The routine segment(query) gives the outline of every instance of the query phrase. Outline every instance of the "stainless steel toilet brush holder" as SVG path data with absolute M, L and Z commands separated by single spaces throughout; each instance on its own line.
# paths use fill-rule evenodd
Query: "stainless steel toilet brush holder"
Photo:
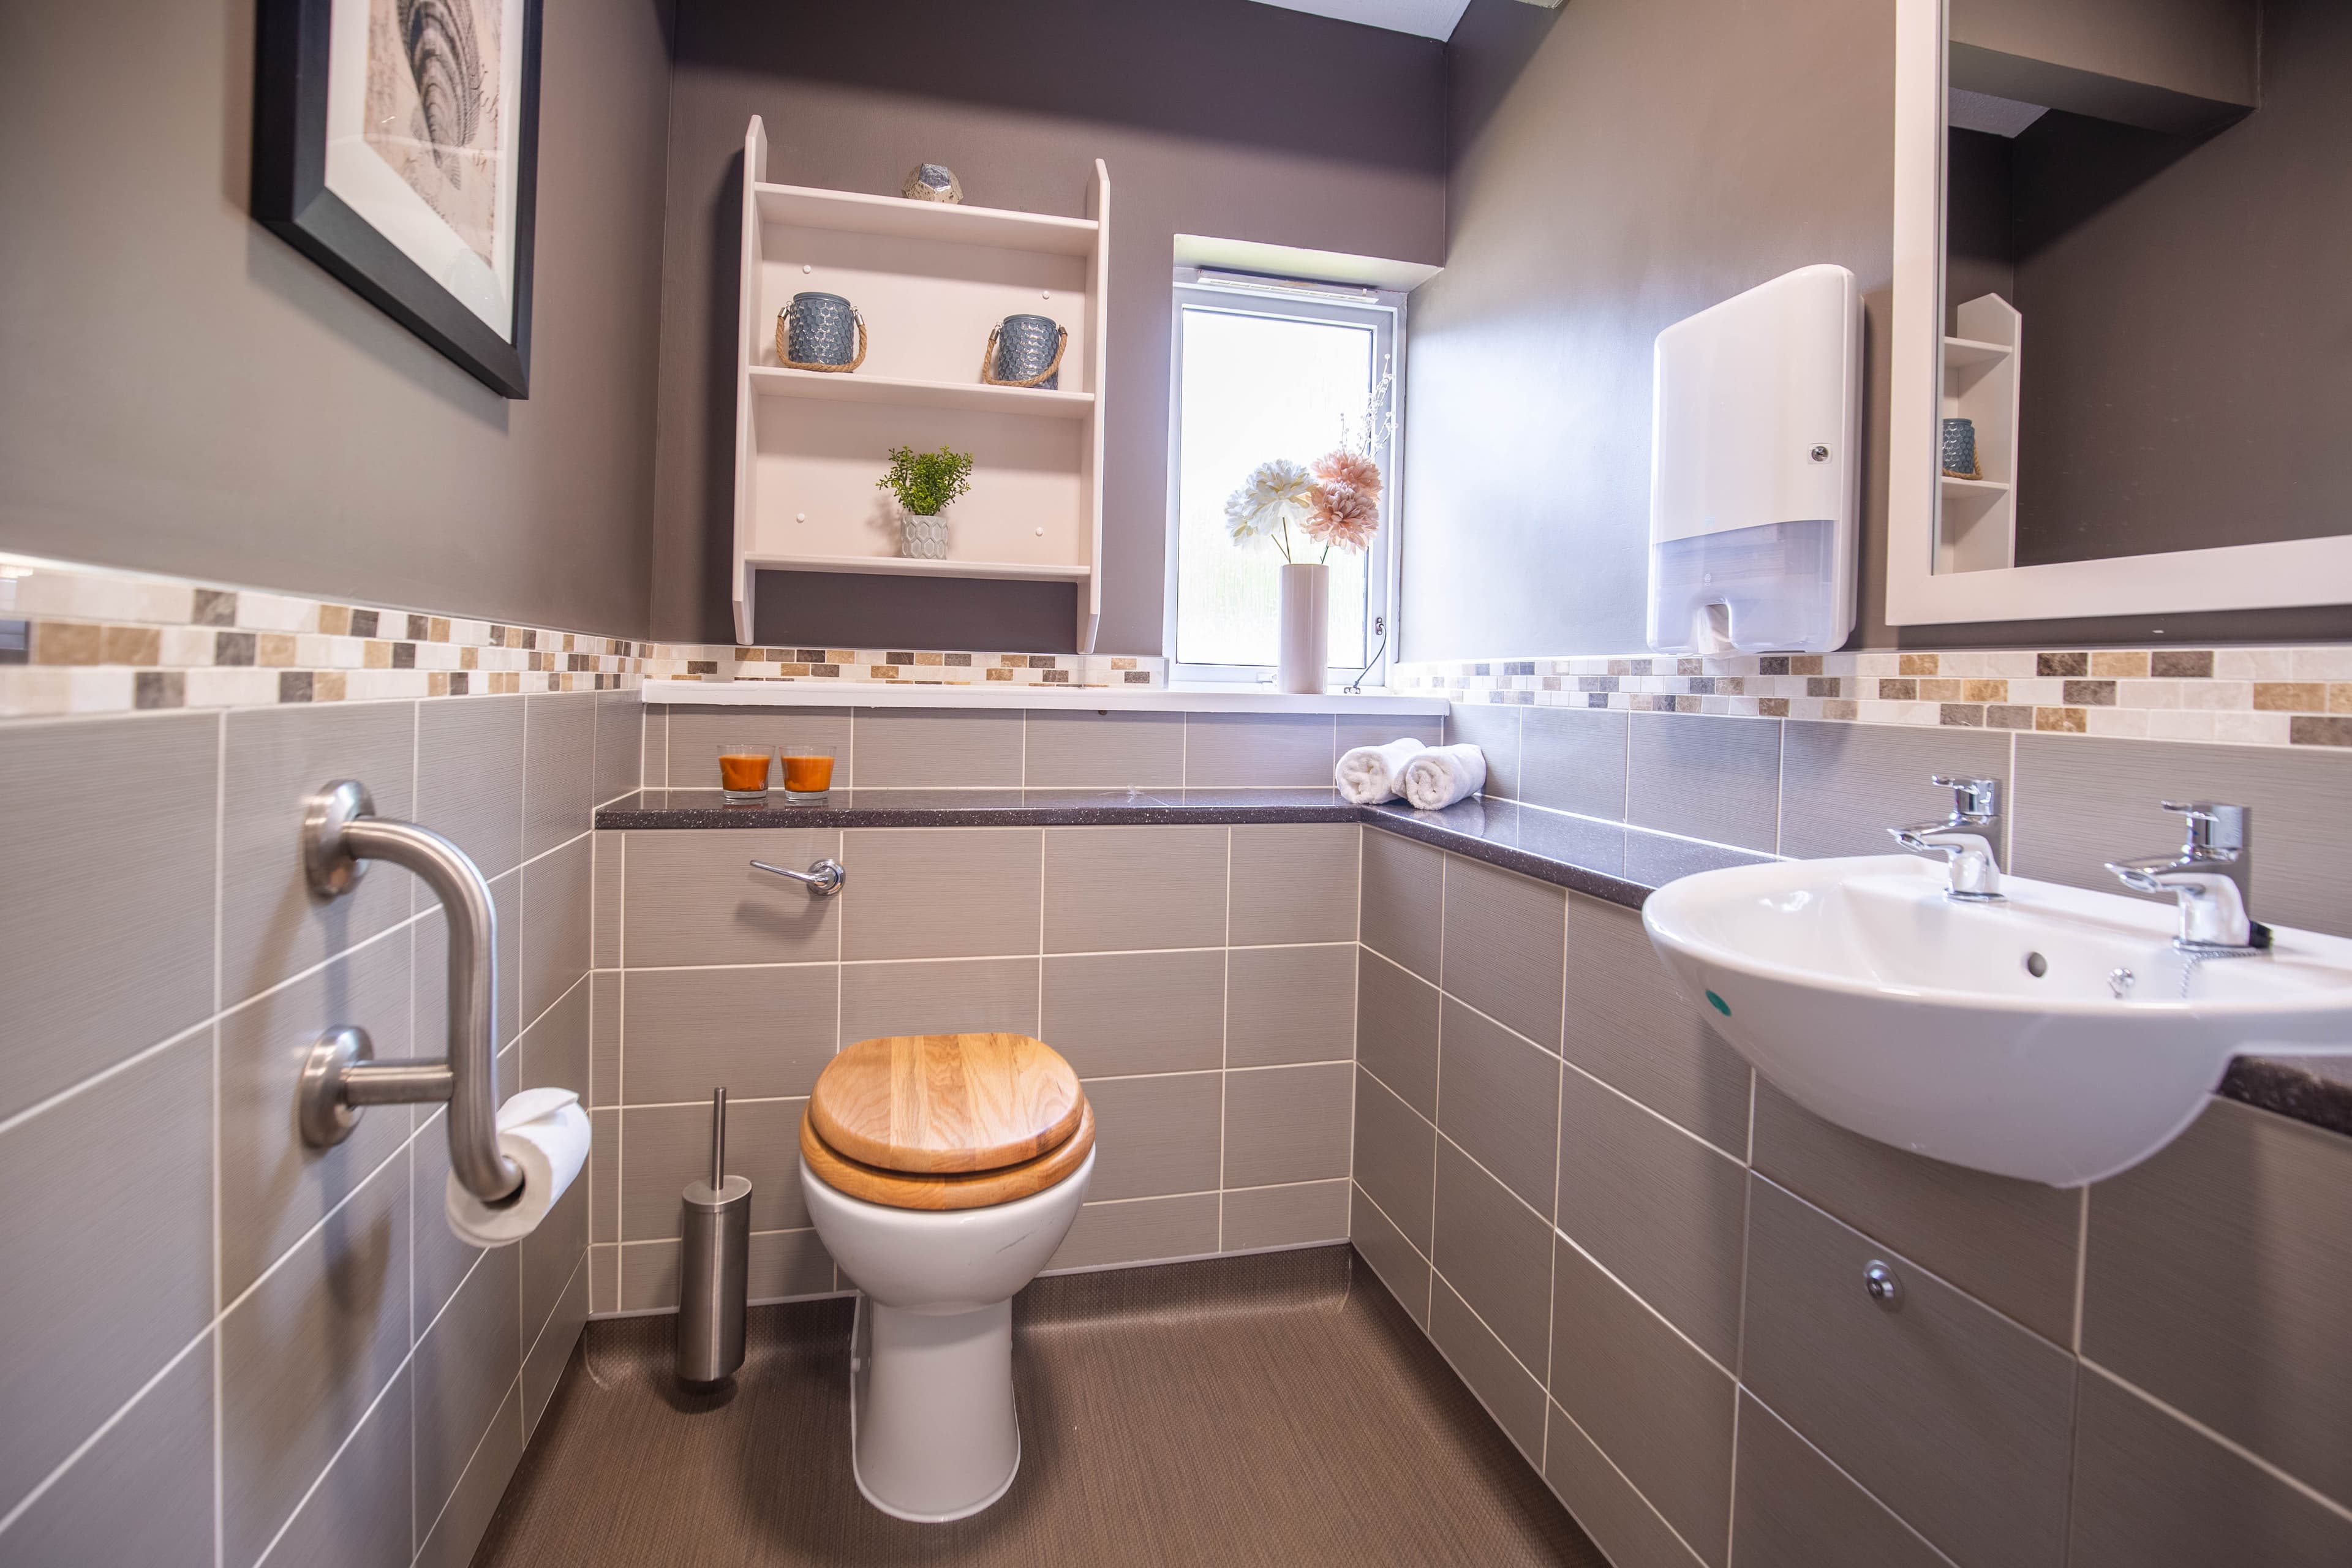
M 711 1167 L 708 1180 L 688 1184 L 681 1199 L 682 1244 L 679 1310 L 677 1328 L 677 1375 L 681 1383 L 704 1387 L 728 1379 L 744 1362 L 751 1184 L 748 1178 L 724 1174 L 726 1089 L 714 1089 L 712 1103 Z

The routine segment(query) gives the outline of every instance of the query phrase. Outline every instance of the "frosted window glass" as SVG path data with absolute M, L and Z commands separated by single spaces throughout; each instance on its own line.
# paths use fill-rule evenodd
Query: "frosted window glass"
M 1287 320 L 1187 305 L 1181 308 L 1182 401 L 1180 429 L 1177 651 L 1180 662 L 1271 666 L 1277 658 L 1279 549 L 1269 540 L 1237 548 L 1226 533 L 1223 503 L 1259 463 L 1282 457 L 1307 465 L 1339 443 L 1347 420 L 1360 421 L 1373 385 L 1375 337 L 1371 328 L 1327 321 Z M 1335 549 L 1327 555 L 1293 528 L 1290 551 L 1295 561 L 1328 560 L 1329 581 L 1329 665 L 1352 669 L 1366 663 L 1366 555 Z

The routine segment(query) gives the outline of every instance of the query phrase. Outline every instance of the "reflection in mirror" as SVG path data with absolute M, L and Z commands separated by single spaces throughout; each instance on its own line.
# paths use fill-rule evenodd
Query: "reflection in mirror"
M 2352 534 L 2352 3 L 2325 0 L 1948 0 L 1937 572 L 1969 572 Z

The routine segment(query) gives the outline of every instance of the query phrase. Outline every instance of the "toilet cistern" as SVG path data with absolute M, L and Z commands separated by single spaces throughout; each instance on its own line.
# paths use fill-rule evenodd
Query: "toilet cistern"
M 2187 837 L 2178 852 L 2106 863 L 2106 868 L 2135 891 L 2177 897 L 2180 923 L 2173 946 L 2182 953 L 2200 958 L 2248 956 L 2269 951 L 2273 932 L 2250 916 L 2252 858 L 2251 807 L 2213 802 L 2164 803 L 2161 809 L 2186 817 Z
M 1979 902 L 2000 901 L 2000 871 L 1998 859 L 1999 782 L 1995 779 L 1932 775 L 1931 784 L 1954 791 L 1954 808 L 1948 818 L 1886 829 L 1905 848 L 1919 854 L 1943 857 L 1948 864 L 1948 898 Z

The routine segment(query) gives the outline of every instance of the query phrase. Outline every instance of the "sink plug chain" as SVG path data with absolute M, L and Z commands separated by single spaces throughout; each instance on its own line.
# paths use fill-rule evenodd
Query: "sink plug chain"
M 2126 967 L 2118 967 L 2110 972 L 2107 980 L 2112 997 L 2117 1000 L 2123 999 L 2135 984 L 2137 977 L 2133 971 Z
M 1905 1294 L 1901 1282 L 1889 1265 L 1882 1260 L 1874 1259 L 1865 1267 L 1864 1275 L 1866 1290 L 1874 1301 L 1884 1310 L 1890 1312 L 1900 1310 Z

